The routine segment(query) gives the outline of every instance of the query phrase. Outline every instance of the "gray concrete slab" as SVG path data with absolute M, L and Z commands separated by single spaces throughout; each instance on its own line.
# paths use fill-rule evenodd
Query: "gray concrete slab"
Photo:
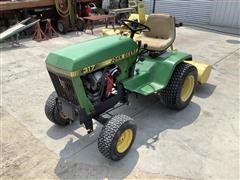
M 94 122 L 94 133 L 90 135 L 76 122 L 65 128 L 57 127 L 48 121 L 44 113 L 44 104 L 49 94 L 54 90 L 46 71 L 44 61 L 50 51 L 64 47 L 68 45 L 84 41 L 96 37 L 86 34 L 70 33 L 64 36 L 39 43 L 29 40 L 25 40 L 21 48 L 1 47 L 2 107 L 15 118 L 17 122 L 22 124 L 49 149 L 60 157 L 54 172 L 60 179 L 77 179 L 81 177 L 103 178 L 108 177 L 116 178 L 135 177 L 136 173 L 159 174 L 157 175 L 199 179 L 239 179 L 239 173 L 239 66 L 239 38 L 229 35 L 216 33 L 187 27 L 178 29 L 175 47 L 180 50 L 192 53 L 194 58 L 202 62 L 213 64 L 213 71 L 208 84 L 198 87 L 191 104 L 185 109 L 181 111 L 175 111 L 167 109 L 160 104 L 157 96 L 143 97 L 130 96 L 131 104 L 120 108 L 112 113 L 124 113 L 132 117 L 137 121 L 138 133 L 136 140 L 129 154 L 121 162 L 112 162 L 105 159 L 97 150 L 97 138 L 102 126 Z
M 230 34 L 235 36 L 239 36 L 240 34 L 240 28 L 238 27 L 239 28 L 229 27 L 218 26 L 208 25 L 203 25 L 191 23 L 184 23 L 184 26 L 188 26 L 192 28 L 199 28 L 204 29 L 215 32 L 219 33 L 223 33 Z

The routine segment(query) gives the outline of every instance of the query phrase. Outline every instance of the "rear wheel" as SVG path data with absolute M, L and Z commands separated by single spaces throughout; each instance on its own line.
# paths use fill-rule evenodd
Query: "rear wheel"
M 192 98 L 197 82 L 197 70 L 193 65 L 186 63 L 180 63 L 175 69 L 171 78 L 166 88 L 161 91 L 160 94 L 160 99 L 162 103 L 168 107 L 175 109 L 180 109 L 178 110 L 185 108 L 190 102 Z
M 133 119 L 125 115 L 117 115 L 110 119 L 107 123 L 103 128 L 99 136 L 98 141 L 98 148 L 100 152 L 101 153 L 107 158 L 116 161 L 121 159 L 127 154 L 133 143 L 135 138 L 136 132 L 136 125 Z
M 57 28 L 59 32 L 59 33 L 64 34 L 66 34 L 68 30 L 67 24 L 66 24 L 64 20 L 58 20 L 57 23 Z
M 57 96 L 56 92 L 53 92 L 48 98 L 45 105 L 45 113 L 48 119 L 52 122 L 56 124 L 61 126 L 65 126 L 71 123 L 71 120 L 69 119 L 64 118 L 64 116 L 59 113 L 57 106 Z

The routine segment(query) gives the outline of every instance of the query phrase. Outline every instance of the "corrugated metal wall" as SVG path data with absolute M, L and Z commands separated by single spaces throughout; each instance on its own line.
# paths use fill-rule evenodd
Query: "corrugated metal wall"
M 216 25 L 231 27 L 240 27 L 240 0 L 216 0 L 215 2 L 214 0 L 214 5 L 211 18 L 210 19 L 209 24 Z
M 155 13 L 165 13 L 174 14 L 179 21 L 195 23 L 205 24 L 209 22 L 209 19 L 211 15 L 211 11 L 213 6 L 213 1 L 211 0 L 162 0 L 156 0 L 155 9 Z M 147 2 L 150 3 L 148 4 L 153 3 L 153 0 Z
M 174 1 L 170 0 L 156 0 L 155 9 L 155 13 L 167 13 L 175 15 L 177 20 L 181 21 L 186 22 L 186 18 L 188 13 L 189 13 L 189 1 L 180 0 L 172 2 Z
M 240 27 L 240 0 L 156 0 L 155 9 L 155 13 L 167 13 L 174 14 L 177 20 L 187 23 L 192 23 L 203 24 L 216 25 L 230 27 Z M 151 13 L 152 11 L 153 0 L 144 0 L 145 8 L 148 13 Z
M 143 0 L 146 13 L 149 14 L 152 12 L 152 6 L 153 4 L 152 0 Z
M 187 4 L 189 4 L 189 8 L 188 12 L 186 16 L 186 22 L 197 23 L 201 24 L 205 24 L 209 23 L 209 19 L 210 19 L 213 7 L 213 1 L 211 0 L 192 0 Z

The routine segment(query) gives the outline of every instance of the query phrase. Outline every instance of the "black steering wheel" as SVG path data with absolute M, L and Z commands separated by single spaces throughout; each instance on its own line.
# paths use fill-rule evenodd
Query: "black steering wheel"
M 125 20 L 121 20 L 122 24 L 128 28 L 131 32 L 130 38 L 134 39 L 133 38 L 135 33 L 139 31 L 142 32 L 147 32 L 151 30 L 150 27 L 147 26 L 143 24 L 136 21 L 130 20 L 123 19 Z

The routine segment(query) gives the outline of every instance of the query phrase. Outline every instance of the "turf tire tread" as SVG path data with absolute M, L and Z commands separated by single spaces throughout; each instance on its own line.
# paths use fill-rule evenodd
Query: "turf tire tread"
M 51 93 L 46 102 L 45 107 L 45 113 L 48 119 L 52 122 L 56 124 L 56 125 L 65 126 L 69 124 L 70 124 L 70 120 L 69 119 L 65 119 L 60 116 L 56 105 L 57 101 L 57 97 L 58 97 L 56 92 L 55 91 Z
M 179 103 L 180 99 L 180 93 L 182 84 L 185 78 L 189 73 L 193 73 L 196 81 L 197 77 L 197 70 L 193 65 L 186 63 L 183 62 L 178 65 L 177 66 L 174 71 L 170 80 L 168 84 L 160 93 L 160 99 L 162 104 L 172 109 L 177 109 L 179 110 L 184 108 L 190 102 L 188 101 L 183 104 L 184 103 Z M 190 101 L 192 97 L 192 94 L 189 99 Z M 195 90 L 195 86 L 194 88 L 193 92 Z M 195 81 L 195 85 L 196 87 L 196 83 Z
M 133 119 L 125 115 L 121 114 L 115 116 L 106 123 L 101 132 L 98 139 L 98 148 L 101 154 L 107 158 L 113 160 L 120 160 L 120 157 L 116 156 L 113 155 L 112 150 L 114 139 L 116 135 L 121 127 L 122 126 L 127 123 L 130 123 L 135 125 L 135 123 Z

